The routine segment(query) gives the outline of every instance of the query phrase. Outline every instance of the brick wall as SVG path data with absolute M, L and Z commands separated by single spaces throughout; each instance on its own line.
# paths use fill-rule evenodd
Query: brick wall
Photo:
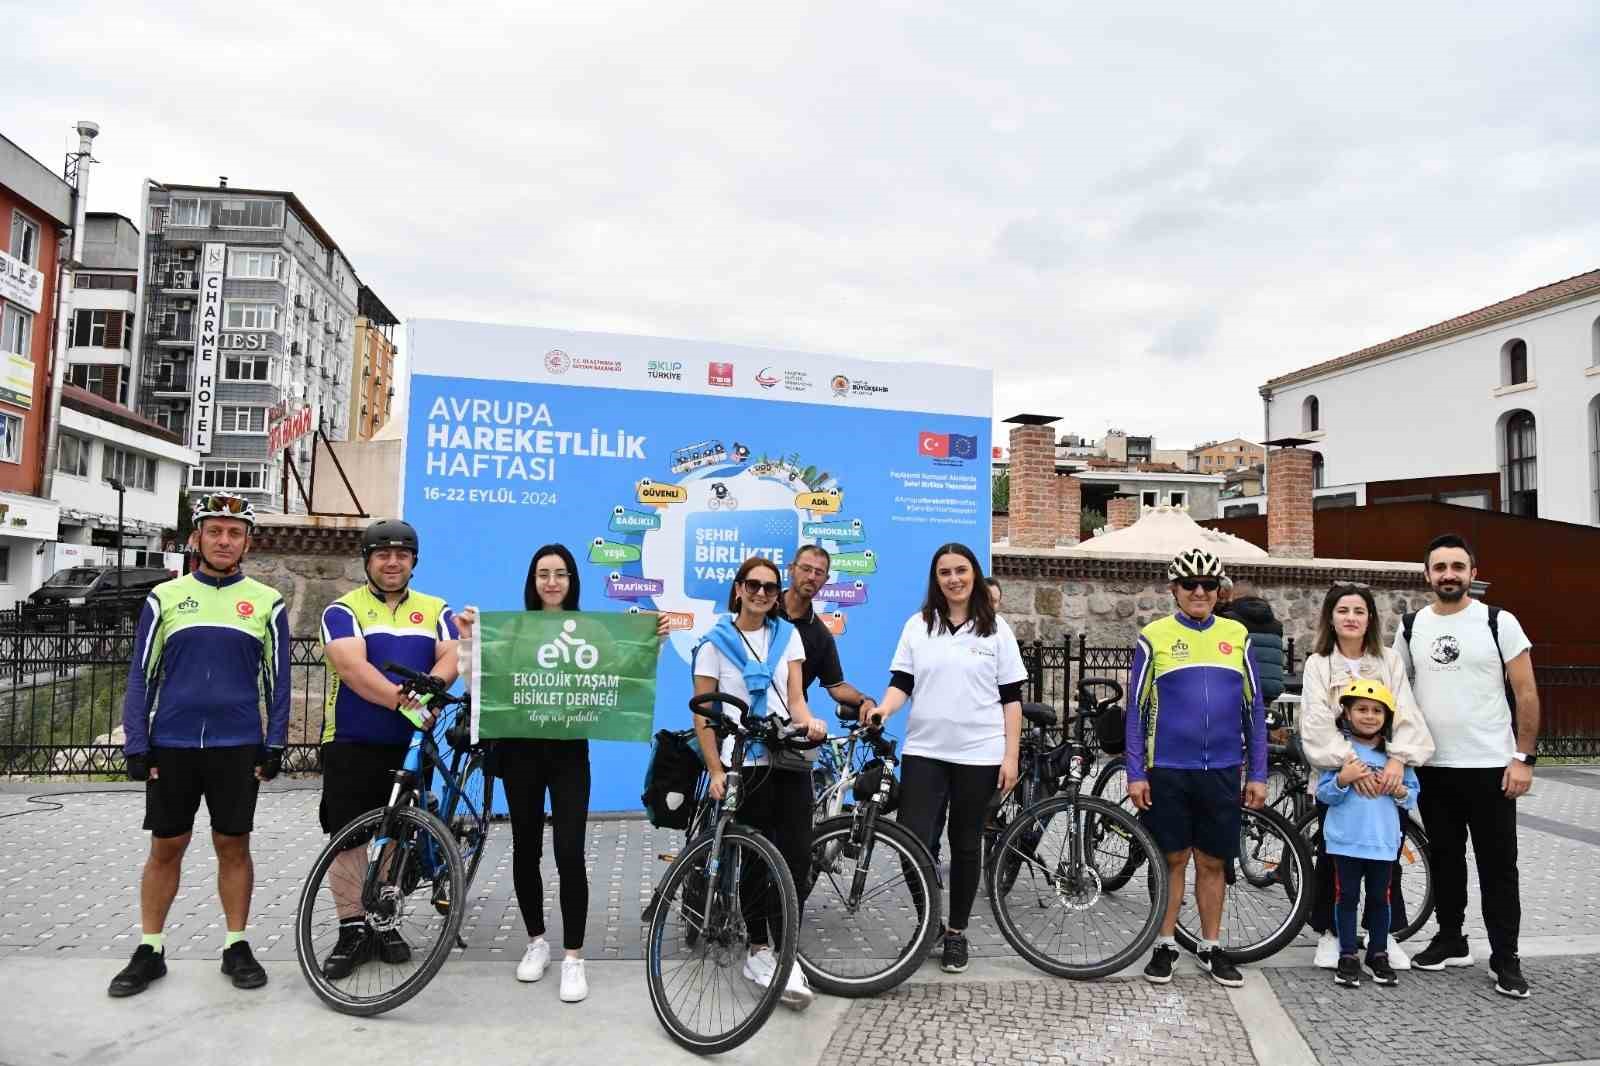
M 1268 552 L 1272 557 L 1309 558 L 1314 557 L 1313 452 L 1298 448 L 1284 448 L 1271 453 L 1268 466 L 1267 495 Z
M 1054 431 L 1050 426 L 1017 425 L 1010 431 L 1010 448 L 1009 540 L 1013 546 L 1028 548 L 1054 548 L 1057 544 L 1060 521 L 1054 465 Z
M 1005 513 L 993 513 L 992 518 L 992 543 L 997 543 L 1008 540 L 1009 535 L 1009 515 Z
M 1057 543 L 1062 546 L 1072 546 L 1078 544 L 1080 539 L 1082 484 L 1078 479 L 1069 475 L 1057 475 L 1056 483 L 1060 524 Z
M 1107 529 L 1114 530 L 1125 528 L 1134 524 L 1140 516 L 1141 505 L 1138 496 L 1117 496 L 1110 499 L 1107 504 Z

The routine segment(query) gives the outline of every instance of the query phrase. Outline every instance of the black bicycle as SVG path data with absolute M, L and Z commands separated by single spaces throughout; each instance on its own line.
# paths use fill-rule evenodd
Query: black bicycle
M 743 796 L 744 764 L 748 743 L 800 751 L 819 746 L 780 718 L 750 716 L 747 704 L 733 695 L 713 692 L 692 697 L 689 708 L 711 724 L 719 737 L 735 738 L 722 801 L 704 798 L 688 831 L 688 837 L 643 913 L 647 979 L 652 1008 L 674 1042 L 699 1054 L 716 1054 L 737 1047 L 759 1031 L 776 1006 L 795 964 L 799 919 L 797 891 L 782 854 L 765 836 L 736 820 Z M 751 922 L 766 923 L 777 968 L 765 986 L 751 978 Z M 724 705 L 740 712 L 737 722 L 725 713 Z
M 847 751 L 862 747 L 870 757 L 845 777 L 854 803 L 849 812 L 821 820 L 814 828 L 811 869 L 803 899 L 797 958 L 810 981 L 823 992 L 846 997 L 873 995 L 899 985 L 921 966 L 937 937 L 942 910 L 942 888 L 929 850 L 911 831 L 888 817 L 898 802 L 897 745 L 878 728 L 859 724 L 857 709 L 840 706 L 839 717 L 849 728 Z
M 297 905 L 296 953 L 303 974 L 317 995 L 334 1010 L 353 1015 L 374 1015 L 394 1009 L 419 993 L 439 970 L 453 947 L 466 947 L 458 934 L 466 911 L 464 904 L 487 842 L 493 785 L 481 747 L 469 743 L 470 698 L 450 695 L 441 680 L 388 662 L 383 669 L 405 679 L 406 692 L 427 698 L 441 714 L 434 731 L 417 728 L 386 805 L 364 813 L 334 833 L 314 862 Z M 364 916 L 363 947 L 352 971 L 333 977 L 329 958 L 343 933 L 343 919 Z M 433 732 L 442 733 L 450 753 L 446 758 Z
M 1143 955 L 1156 939 L 1167 901 L 1167 868 L 1154 839 L 1135 816 L 1114 803 L 1083 793 L 1083 784 L 1092 767 L 1094 750 L 1087 733 L 1088 723 L 1115 706 L 1122 688 L 1113 680 L 1086 678 L 1078 686 L 1079 708 L 1067 727 L 1067 739 L 1055 748 L 1037 754 L 1041 779 L 1059 781 L 1059 791 L 1019 811 L 1000 834 L 992 862 L 996 874 L 989 878 L 989 897 L 1001 934 L 1022 957 L 1048 973 L 1078 979 L 1098 978 L 1119 971 Z M 1144 877 L 1115 879 L 1117 874 L 1144 866 Z M 1042 715 L 1035 714 L 1034 726 L 1046 729 Z M 1096 699 L 1098 689 L 1111 690 L 1112 696 Z

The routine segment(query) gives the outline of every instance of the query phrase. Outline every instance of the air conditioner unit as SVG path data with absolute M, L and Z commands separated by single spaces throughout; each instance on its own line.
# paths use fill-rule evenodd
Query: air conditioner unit
M 193 276 L 192 271 L 174 271 L 172 275 L 172 287 L 178 289 L 189 289 L 193 288 Z

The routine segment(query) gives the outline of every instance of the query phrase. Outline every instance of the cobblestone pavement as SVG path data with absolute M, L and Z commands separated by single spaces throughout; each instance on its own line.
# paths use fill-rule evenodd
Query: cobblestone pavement
M 131 782 L 128 789 L 61 796 L 61 808 L 0 820 L 0 955 L 39 951 L 69 957 L 129 954 L 138 932 L 137 885 L 148 843 L 141 829 L 143 795 Z M 1572 877 L 1573 870 L 1592 870 L 1599 855 L 1590 839 L 1600 821 L 1600 772 L 1567 770 L 1560 779 L 1541 780 L 1525 805 L 1520 842 L 1525 936 L 1571 936 L 1600 933 L 1600 877 Z M 681 846 L 681 833 L 655 829 L 641 819 L 591 821 L 586 848 L 591 885 L 587 953 L 594 959 L 640 959 L 639 915 L 668 864 L 659 857 Z M 317 826 L 317 783 L 299 782 L 262 792 L 252 844 L 257 873 L 251 916 L 251 940 L 264 959 L 293 958 L 292 923 L 302 879 L 326 839 Z M 501 822 L 493 829 L 463 928 L 468 960 L 517 958 L 526 936 L 513 891 L 509 826 Z M 203 810 L 168 927 L 170 957 L 217 954 L 224 931 L 214 885 L 214 858 Z M 1010 956 L 980 892 L 967 934 L 975 957 Z M 547 835 L 545 847 L 545 910 L 551 938 L 560 937 L 559 884 Z M 1468 936 L 1482 938 L 1475 870 L 1469 860 Z M 0 815 L 30 809 L 25 792 L 0 791 Z M 1418 944 L 1432 934 L 1432 924 L 1417 937 Z
M 1509 1066 L 1600 1058 L 1600 955 L 1525 958 L 1523 968 L 1534 993 L 1527 1000 L 1513 1000 L 1496 993 L 1486 964 L 1434 973 L 1404 972 L 1397 988 L 1379 988 L 1366 982 L 1358 989 L 1338 989 L 1327 971 L 1300 968 L 1264 970 L 1279 1001 L 1321 1062 L 1329 1066 L 1368 1061 L 1394 1066 L 1432 1066 L 1440 1063 Z
M 1090 982 L 1023 980 L 976 983 L 939 982 L 909 985 L 875 999 L 855 1001 L 846 1013 L 820 1061 L 826 1066 L 900 1066 L 904 1063 L 1055 1064 L 1193 1063 L 1197 1066 L 1233 1066 L 1257 1063 L 1244 1028 L 1225 991 L 1206 977 L 1179 977 L 1161 988 L 1136 979 Z

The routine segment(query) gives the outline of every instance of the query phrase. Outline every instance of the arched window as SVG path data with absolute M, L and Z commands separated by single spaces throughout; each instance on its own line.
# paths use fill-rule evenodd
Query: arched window
M 1325 460 L 1322 452 L 1313 452 L 1313 489 L 1319 489 L 1325 487 Z
M 1591 481 L 1594 503 L 1592 519 L 1596 524 L 1600 524 L 1600 395 L 1590 400 L 1588 421 L 1591 438 Z M 1600 329 L 1599 322 L 1596 329 Z
M 1537 455 L 1536 424 L 1534 416 L 1526 410 L 1518 410 L 1506 419 L 1504 444 L 1506 491 L 1506 508 L 1510 513 L 1527 517 L 1537 517 Z
M 1306 398 L 1302 406 L 1302 430 L 1308 432 L 1314 432 L 1321 430 L 1320 413 L 1320 404 L 1317 396 L 1313 395 Z
M 1528 347 L 1525 341 L 1519 338 L 1513 338 L 1504 344 L 1501 351 L 1502 373 L 1502 385 L 1514 385 L 1526 383 L 1529 379 Z
M 1592 337 L 1591 342 L 1592 351 L 1591 362 L 1593 366 L 1600 366 L 1600 318 L 1597 318 L 1592 325 L 1591 330 Z

